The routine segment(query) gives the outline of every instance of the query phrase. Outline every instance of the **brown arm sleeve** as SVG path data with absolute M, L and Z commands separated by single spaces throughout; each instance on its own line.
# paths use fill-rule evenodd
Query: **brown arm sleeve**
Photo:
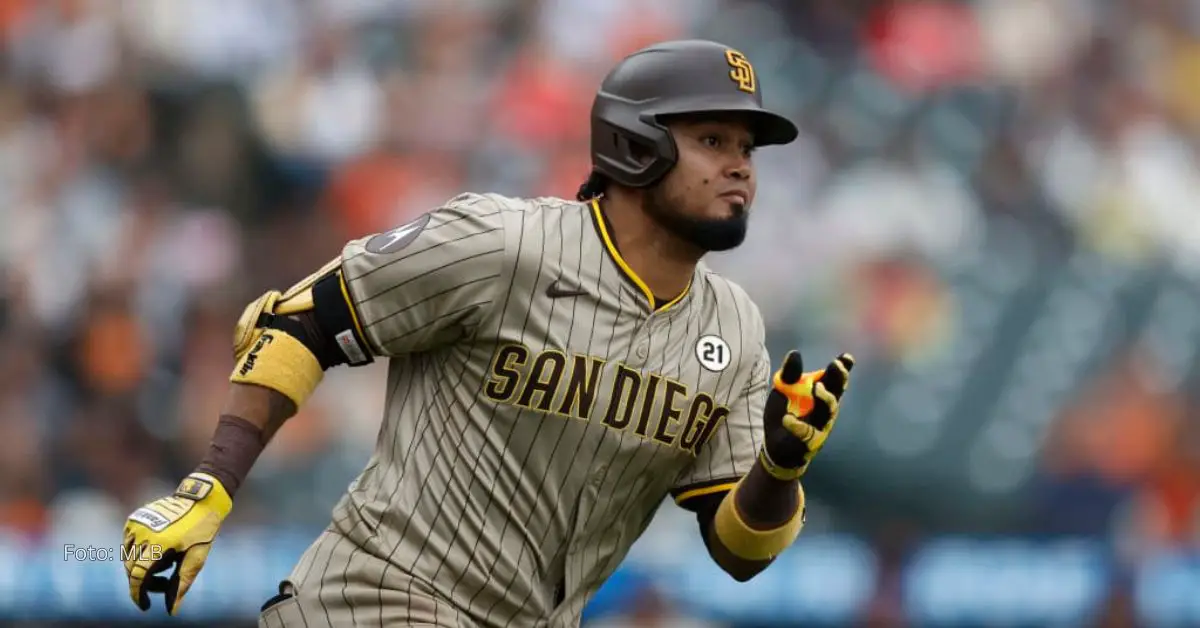
M 281 425 L 297 411 L 294 404 L 281 393 L 259 386 L 233 383 L 230 388 L 224 408 L 206 454 L 196 470 L 216 476 L 232 498 L 259 456 Z

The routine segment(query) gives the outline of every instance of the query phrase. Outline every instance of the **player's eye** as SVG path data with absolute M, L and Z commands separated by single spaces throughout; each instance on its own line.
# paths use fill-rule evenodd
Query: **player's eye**
M 722 143 L 720 138 L 716 135 L 710 134 L 702 137 L 701 140 L 704 145 L 711 148 L 720 148 Z
M 755 153 L 756 147 L 753 143 L 743 143 L 742 148 L 743 156 L 750 157 Z

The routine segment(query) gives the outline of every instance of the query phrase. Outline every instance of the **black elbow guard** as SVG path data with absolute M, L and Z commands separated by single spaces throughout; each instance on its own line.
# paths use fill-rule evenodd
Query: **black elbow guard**
M 229 379 L 233 383 L 257 385 L 283 394 L 299 408 L 322 380 L 325 370 L 337 364 L 364 365 L 374 361 L 357 325 L 357 319 L 342 283 L 339 258 L 334 260 L 284 293 L 269 291 L 247 306 L 239 319 L 234 336 L 235 368 Z
M 259 324 L 267 328 L 279 329 L 299 338 L 310 350 L 325 370 L 344 363 L 354 367 L 372 363 L 374 359 L 360 331 L 355 313 L 344 290 L 340 270 L 325 275 L 318 279 L 311 289 L 311 309 L 290 315 L 262 313 Z
M 283 332 L 299 341 L 317 361 L 323 370 L 342 364 L 360 366 L 372 363 L 374 358 L 364 338 L 348 294 L 344 287 L 339 266 L 337 259 L 282 294 L 275 291 L 268 292 L 247 307 L 238 325 L 235 344 L 235 355 L 239 360 L 265 330 L 272 329 Z

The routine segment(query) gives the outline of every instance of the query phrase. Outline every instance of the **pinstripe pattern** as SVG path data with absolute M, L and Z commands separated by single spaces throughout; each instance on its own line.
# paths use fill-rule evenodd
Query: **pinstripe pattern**
M 374 455 L 334 510 L 331 527 L 307 550 L 289 577 L 298 595 L 262 613 L 269 625 L 576 626 L 586 601 L 619 564 L 664 499 L 720 490 L 750 469 L 761 440 L 760 414 L 769 375 L 758 311 L 742 290 L 699 265 L 686 295 L 655 312 L 643 286 L 610 244 L 599 209 L 557 199 L 512 199 L 494 195 L 463 195 L 430 214 L 423 230 L 393 249 L 368 246 L 369 238 L 349 243 L 343 253 L 343 272 L 367 341 L 378 354 L 390 358 L 385 415 Z M 720 336 L 726 369 L 709 370 L 700 363 L 697 346 L 708 335 Z M 546 292 L 551 285 L 585 294 L 553 297 Z

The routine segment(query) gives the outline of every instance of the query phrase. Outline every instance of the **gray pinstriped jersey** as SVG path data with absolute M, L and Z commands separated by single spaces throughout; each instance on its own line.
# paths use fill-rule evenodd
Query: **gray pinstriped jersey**
M 457 626 L 575 626 L 588 599 L 619 564 L 668 494 L 680 501 L 725 489 L 751 468 L 761 440 L 761 415 L 770 373 L 759 311 L 740 288 L 699 265 L 688 290 L 672 304 L 654 311 L 648 291 L 620 259 L 598 206 L 557 200 L 465 194 L 401 228 L 349 243 L 343 251 L 343 274 L 364 335 L 374 352 L 390 359 L 385 416 L 373 457 L 334 511 L 333 525 L 307 552 L 291 576 L 301 600 L 315 598 L 332 623 L 379 624 L 390 620 Z

